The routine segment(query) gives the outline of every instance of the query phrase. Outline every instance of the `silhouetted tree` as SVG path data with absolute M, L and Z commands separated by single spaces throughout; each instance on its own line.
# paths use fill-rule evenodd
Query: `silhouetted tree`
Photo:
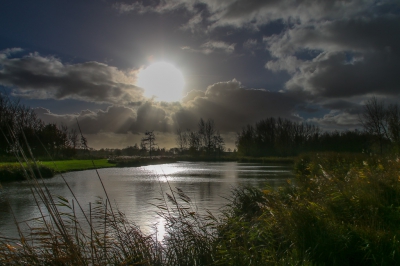
M 187 130 L 186 133 L 179 129 L 175 132 L 177 133 L 176 142 L 179 148 L 181 153 L 188 149 L 189 153 L 193 155 L 204 153 L 209 155 L 214 154 L 218 154 L 224 151 L 224 140 L 220 135 L 216 128 L 213 120 L 209 119 L 206 121 L 201 118 L 198 124 L 198 131 L 191 131 Z
M 142 143 L 144 147 L 149 147 L 149 156 L 152 157 L 152 153 L 153 149 L 154 146 L 158 144 L 155 143 L 155 135 L 153 131 L 146 131 L 145 133 L 146 137 L 142 138 Z
M 239 152 L 241 155 L 250 156 L 284 156 L 295 155 L 301 152 L 308 150 L 318 138 L 319 130 L 317 126 L 303 123 L 298 123 L 285 119 L 280 118 L 276 119 L 271 117 L 260 121 L 255 124 L 255 126 L 247 125 L 237 136 L 236 144 Z
M 190 154 L 194 155 L 198 153 L 200 150 L 201 144 L 201 140 L 199 134 L 196 132 L 189 132 L 188 134 L 189 150 Z
M 387 121 L 387 112 L 382 101 L 378 101 L 376 97 L 372 97 L 372 98 L 368 100 L 364 106 L 364 111 L 361 116 L 361 121 L 364 128 L 368 133 L 376 137 L 378 143 L 380 148 L 381 155 L 383 151 L 383 145 L 385 138 L 389 140 L 389 131 Z
M 189 133 L 186 131 L 182 131 L 179 127 L 176 131 L 176 142 L 181 153 L 182 153 L 188 148 L 189 140 Z
M 123 149 L 122 150 L 122 154 L 129 156 L 139 155 L 140 154 L 140 150 L 139 146 L 135 143 L 135 145 L 133 146 L 129 146 Z

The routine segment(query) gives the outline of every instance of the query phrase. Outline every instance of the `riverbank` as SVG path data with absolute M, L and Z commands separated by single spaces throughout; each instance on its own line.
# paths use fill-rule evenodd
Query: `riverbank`
M 252 163 L 258 163 L 262 164 L 269 163 L 294 164 L 296 157 L 246 157 L 233 155 L 229 156 L 201 156 L 179 155 L 174 156 L 158 156 L 151 158 L 147 157 L 131 156 L 122 156 L 113 158 L 108 160 L 110 163 L 115 163 L 117 167 L 136 166 L 152 165 L 155 164 L 171 163 L 179 161 L 200 162 L 229 162 Z
M 39 168 L 38 172 L 33 164 L 28 168 L 26 163 L 23 164 L 25 168 L 24 170 L 18 162 L 4 162 L 0 163 L 0 182 L 20 181 L 25 180 L 25 171 L 29 174 L 29 168 L 34 169 L 36 175 L 40 171 L 40 173 L 43 178 L 52 178 L 55 174 L 68 172 L 115 167 L 136 167 L 161 164 L 173 163 L 179 161 L 188 161 L 197 162 L 201 161 L 206 162 L 226 162 L 228 161 L 244 163 L 269 163 L 292 164 L 294 163 L 295 159 L 294 157 L 258 157 L 249 157 L 227 156 L 216 157 L 198 156 L 185 156 L 160 157 L 158 156 L 151 158 L 147 157 L 129 156 L 122 156 L 108 159 L 80 160 L 68 160 L 44 161 L 36 162 Z
M 4 182 L 21 181 L 26 180 L 26 174 L 30 174 L 30 170 L 34 171 L 35 176 L 40 176 L 44 178 L 52 178 L 55 174 L 76 171 L 80 171 L 92 169 L 98 169 L 103 168 L 116 167 L 116 164 L 110 162 L 106 159 L 97 159 L 95 160 L 67 160 L 36 162 L 37 167 L 33 164 L 22 163 L 23 167 L 18 163 L 16 162 L 4 162 L 0 163 L 0 182 Z

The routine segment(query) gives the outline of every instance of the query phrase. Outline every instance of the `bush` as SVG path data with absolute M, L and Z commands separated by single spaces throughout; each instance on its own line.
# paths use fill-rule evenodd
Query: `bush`
M 38 168 L 34 167 L 22 167 L 21 165 L 17 164 L 7 164 L 5 165 L 1 165 L 0 168 L 0 182 L 19 181 L 26 180 L 26 175 L 32 175 L 32 173 L 30 173 L 30 169 L 32 169 L 34 175 L 39 177 L 40 176 L 44 178 L 48 178 L 53 177 L 55 173 L 54 173 L 53 169 L 50 168 L 45 166 L 39 165 Z

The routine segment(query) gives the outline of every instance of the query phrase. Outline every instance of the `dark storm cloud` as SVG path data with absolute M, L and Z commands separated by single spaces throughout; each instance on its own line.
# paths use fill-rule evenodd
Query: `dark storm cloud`
M 286 84 L 287 90 L 302 91 L 326 97 L 346 97 L 371 93 L 384 94 L 398 94 L 400 78 L 397 73 L 400 69 L 400 39 L 395 32 L 400 32 L 400 18 L 389 18 L 387 19 L 373 19 L 356 21 L 338 22 L 334 25 L 325 25 L 318 28 L 293 30 L 280 37 L 274 36 L 268 39 L 270 50 L 280 59 L 266 63 L 267 68 L 274 71 L 285 70 L 294 75 Z M 302 49 L 313 50 L 320 50 L 319 55 L 311 60 L 302 60 L 293 55 Z M 378 34 L 380 32 L 388 32 L 388 35 Z M 371 32 L 376 34 L 368 34 Z
M 248 27 L 258 27 L 274 20 L 283 19 L 291 22 L 298 20 L 307 21 L 311 19 L 331 18 L 348 16 L 349 17 L 356 12 L 364 12 L 369 10 L 372 5 L 377 4 L 372 0 L 350 0 L 346 1 L 340 0 L 325 1 L 315 0 L 300 0 L 296 1 L 286 0 L 225 0 L 221 1 L 209 0 L 188 1 L 186 0 L 173 0 L 171 1 L 155 1 L 151 2 L 133 1 L 122 1 L 114 3 L 114 8 L 121 12 L 135 12 L 141 14 L 152 12 L 157 13 L 162 13 L 171 12 L 184 9 L 195 15 L 205 10 L 208 15 L 203 19 L 208 21 L 208 26 L 212 28 L 223 26 Z M 199 24 L 204 20 L 198 20 Z M 201 9 L 197 8 L 200 6 L 204 7 Z
M 236 80 L 225 82 L 220 82 L 209 86 L 203 96 L 198 94 L 190 100 L 186 102 L 180 110 L 175 113 L 175 122 L 178 127 L 184 129 L 188 128 L 190 129 L 195 128 L 200 118 L 209 119 L 213 119 L 218 127 L 223 132 L 234 132 L 239 130 L 247 124 L 251 124 L 268 117 L 282 117 L 296 119 L 298 118 L 294 115 L 296 105 L 300 103 L 297 100 L 286 94 L 277 92 L 271 92 L 259 89 L 246 89 L 241 86 L 241 83 Z
M 121 103 L 131 101 L 138 101 L 143 99 L 142 90 L 132 84 L 135 78 L 134 73 L 131 74 L 123 72 L 114 67 L 104 64 L 96 62 L 88 62 L 77 64 L 63 64 L 60 59 L 51 56 L 43 57 L 36 53 L 17 58 L 10 58 L 10 51 L 7 50 L 0 53 L 0 84 L 6 86 L 14 88 L 14 95 L 30 98 L 51 98 L 60 99 L 73 98 L 88 101 L 98 102 Z
M 362 112 L 363 106 L 363 105 L 359 103 L 355 103 L 350 101 L 344 100 L 334 100 L 332 101 L 328 101 L 324 103 L 321 104 L 322 107 L 326 109 L 333 110 L 341 110 L 346 112 L 350 114 L 358 114 Z
M 400 76 L 397 74 L 400 69 L 400 58 L 385 51 L 372 53 L 365 53 L 362 58 L 353 62 L 347 62 L 347 56 L 346 52 L 328 52 L 321 54 L 312 61 L 305 62 L 286 84 L 288 91 L 304 91 L 314 95 L 326 97 L 347 97 L 361 95 L 365 95 L 370 93 L 379 94 L 388 94 L 397 95 L 399 92 Z
M 341 51 L 366 52 L 380 50 L 384 49 L 398 52 L 400 41 L 398 34 L 400 27 L 400 16 L 387 15 L 380 17 L 366 17 L 364 16 L 356 18 L 331 21 L 325 21 L 318 23 L 300 24 L 278 35 L 272 35 L 263 39 L 267 43 L 267 47 L 272 54 L 278 57 L 293 54 L 304 49 L 322 51 Z
M 263 38 L 269 50 L 277 59 L 267 62 L 266 68 L 273 71 L 285 70 L 292 75 L 286 85 L 287 91 L 306 92 L 310 97 L 317 96 L 325 98 L 348 97 L 372 94 L 393 95 L 399 95 L 399 88 L 400 76 L 396 73 L 400 72 L 400 35 L 400 17 L 390 14 L 379 16 L 362 16 L 350 19 L 346 19 L 303 25 L 298 25 L 278 35 Z

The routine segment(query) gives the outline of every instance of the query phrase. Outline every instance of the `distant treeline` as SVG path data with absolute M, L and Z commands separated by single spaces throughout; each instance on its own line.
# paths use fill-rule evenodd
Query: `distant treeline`
M 248 125 L 238 134 L 236 143 L 239 154 L 245 156 L 293 156 L 301 153 L 315 151 L 357 152 L 367 151 L 368 147 L 369 134 L 358 130 L 341 132 L 322 132 L 317 126 L 306 123 L 298 123 L 287 119 L 271 117 L 260 121 L 253 125 Z
M 336 131 L 332 132 L 322 132 L 317 126 L 305 123 L 299 123 L 280 118 L 268 118 L 260 121 L 253 125 L 248 125 L 238 134 L 236 144 L 240 155 L 249 156 L 292 156 L 307 152 L 321 152 L 325 151 L 342 152 L 371 152 L 380 154 L 387 153 L 393 153 L 398 154 L 400 151 L 400 108 L 398 104 L 385 105 L 384 101 L 379 101 L 374 97 L 365 102 L 363 113 L 360 114 L 360 121 L 363 126 L 363 131 L 356 130 L 340 132 Z
M 268 156 L 294 156 L 306 152 L 321 152 L 325 151 L 342 152 L 368 152 L 381 153 L 389 152 L 400 153 L 400 107 L 396 104 L 386 105 L 375 98 L 371 98 L 364 106 L 364 112 L 360 114 L 360 120 L 364 128 L 363 132 L 359 130 L 339 132 L 323 132 L 316 125 L 295 122 L 287 119 L 270 117 L 262 120 L 252 125 L 247 125 L 237 134 L 236 147 L 239 156 L 263 157 Z M 41 159 L 56 159 L 79 158 L 87 156 L 88 145 L 86 139 L 75 129 L 69 129 L 64 125 L 46 124 L 38 118 L 34 110 L 0 94 L 0 159 L 15 158 L 20 146 L 27 155 L 31 151 L 35 157 Z M 160 148 L 155 142 L 155 136 L 152 131 L 146 132 L 146 136 L 139 145 L 129 146 L 123 149 L 102 149 L 96 152 L 93 148 L 90 156 L 99 157 L 105 157 L 125 155 L 132 156 L 163 156 L 180 154 L 192 156 L 219 157 L 225 150 L 225 143 L 212 119 L 204 120 L 200 118 L 197 130 L 186 130 L 176 129 L 176 147 L 168 151 L 164 148 Z
M 216 128 L 214 121 L 211 118 L 206 121 L 201 118 L 198 123 L 198 130 L 189 130 L 183 131 L 179 128 L 176 132 L 177 136 L 176 141 L 178 147 L 178 151 L 182 154 L 197 155 L 204 155 L 208 156 L 219 155 L 224 151 L 225 145 L 223 138 L 220 136 L 219 132 Z

